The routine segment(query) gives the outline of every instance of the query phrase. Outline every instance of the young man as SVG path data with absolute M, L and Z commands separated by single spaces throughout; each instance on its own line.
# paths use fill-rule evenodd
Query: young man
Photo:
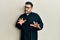
M 38 37 L 38 32 L 37 31 L 42 29 L 43 27 L 43 23 L 40 17 L 37 13 L 32 12 L 33 4 L 30 2 L 26 2 L 24 8 L 25 6 L 24 14 L 20 15 L 16 23 L 16 27 L 19 29 L 21 29 L 21 40 L 39 40 L 37 39 Z

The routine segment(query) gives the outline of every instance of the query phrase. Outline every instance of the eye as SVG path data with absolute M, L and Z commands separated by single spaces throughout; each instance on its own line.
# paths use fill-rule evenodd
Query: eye
M 30 8 L 32 7 L 23 6 L 26 8 Z

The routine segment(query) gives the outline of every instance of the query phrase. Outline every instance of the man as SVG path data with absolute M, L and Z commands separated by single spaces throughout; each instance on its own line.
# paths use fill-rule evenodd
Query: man
M 21 28 L 21 40 L 39 40 L 37 39 L 38 37 L 38 32 L 37 31 L 42 29 L 43 27 L 43 23 L 40 17 L 37 13 L 32 12 L 33 4 L 30 2 L 26 2 L 24 8 L 25 6 L 24 14 L 20 15 L 16 23 L 16 27 L 20 30 Z

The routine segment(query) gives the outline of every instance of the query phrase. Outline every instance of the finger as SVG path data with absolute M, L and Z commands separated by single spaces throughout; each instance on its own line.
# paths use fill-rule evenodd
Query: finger
M 26 21 L 25 19 L 24 21 Z
M 22 20 L 24 19 L 22 18 L 21 18 Z
M 17 19 L 20 20 L 22 18 Z
M 18 23 L 19 25 L 19 22 Z
M 33 21 L 34 24 L 37 22 Z
M 22 19 L 20 18 L 17 20 L 20 21 Z
M 32 24 L 30 24 L 30 26 L 35 26 Z

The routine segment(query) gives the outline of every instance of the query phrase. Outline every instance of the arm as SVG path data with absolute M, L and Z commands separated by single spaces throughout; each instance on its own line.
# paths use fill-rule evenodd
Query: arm
M 37 13 L 37 21 L 39 25 L 39 29 L 38 27 L 37 30 L 42 30 L 43 26 L 43 23 L 41 18 Z
M 20 21 L 18 21 L 21 17 L 22 19 L 22 14 L 17 20 L 15 26 L 16 28 L 21 29 L 22 27 L 23 26 L 17 23 Z
M 18 25 L 18 20 L 15 25 L 16 28 L 21 29 L 22 27 L 19 23 Z
M 32 26 L 33 29 L 36 30 L 41 30 L 43 27 L 43 23 L 39 15 L 37 13 L 35 16 L 37 20 L 36 20 L 32 22 L 34 23 L 29 25 Z

